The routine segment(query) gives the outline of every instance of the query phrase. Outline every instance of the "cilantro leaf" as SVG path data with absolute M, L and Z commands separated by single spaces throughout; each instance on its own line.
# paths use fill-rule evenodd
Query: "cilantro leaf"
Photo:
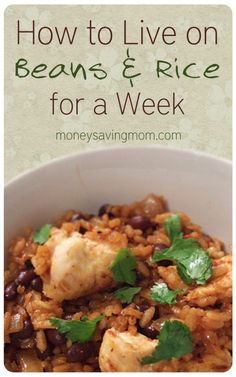
M 193 348 L 192 341 L 192 336 L 188 326 L 177 320 L 171 321 L 165 321 L 164 325 L 161 330 L 159 337 L 159 341 L 155 349 L 151 355 L 143 358 L 142 363 L 143 365 L 150 364 L 158 362 L 162 360 L 170 360 L 173 358 L 179 358 L 188 353 L 192 352 Z
M 122 303 L 126 303 L 129 304 L 132 302 L 133 298 L 141 289 L 141 287 L 124 287 L 119 289 L 114 292 L 115 297 L 121 301 Z
M 48 240 L 52 226 L 51 224 L 46 224 L 43 226 L 38 230 L 34 231 L 32 238 L 33 238 L 33 241 L 39 244 L 43 244 Z
M 164 224 L 164 227 L 171 242 L 173 242 L 176 237 L 181 238 L 182 238 L 182 231 L 181 233 L 182 228 L 181 219 L 179 215 L 173 215 L 166 219 L 166 220 Z
M 171 247 L 167 249 L 162 252 L 156 252 L 153 257 L 153 261 L 156 262 L 163 260 L 170 260 L 174 262 L 177 267 L 177 271 L 183 281 L 188 284 L 195 282 L 198 284 L 205 284 L 212 274 L 212 263 L 210 258 L 207 252 L 201 248 L 197 241 L 191 238 L 185 239 L 175 238 L 173 243 Z
M 178 301 L 176 301 L 176 296 L 181 293 L 181 290 L 179 289 L 173 290 L 169 290 L 167 285 L 164 283 L 156 283 L 151 289 L 151 298 L 155 301 L 159 302 L 161 304 L 174 304 Z
M 51 318 L 49 319 L 52 325 L 53 325 L 57 328 L 60 333 L 65 334 L 66 338 L 72 341 L 72 342 L 76 342 L 78 341 L 82 343 L 89 341 L 95 332 L 97 323 L 102 320 L 105 316 L 106 315 L 101 315 L 96 318 L 92 320 L 88 320 L 88 318 L 84 317 L 80 320 L 65 320 L 57 318 Z
M 134 285 L 136 280 L 136 273 L 134 270 L 136 266 L 136 259 L 134 255 L 132 254 L 131 250 L 127 248 L 122 248 L 124 249 L 120 249 L 114 261 L 112 262 L 110 266 L 110 270 L 112 271 L 114 280 L 118 282 L 123 282 L 127 283 L 131 285 Z

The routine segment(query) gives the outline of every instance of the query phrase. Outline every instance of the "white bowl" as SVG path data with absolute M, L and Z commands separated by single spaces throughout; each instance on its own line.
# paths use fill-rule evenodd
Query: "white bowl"
M 5 190 L 5 242 L 8 243 L 10 239 L 20 233 L 23 227 L 28 226 L 38 227 L 43 224 L 51 222 L 65 211 L 69 209 L 79 209 L 94 213 L 103 203 L 128 203 L 141 198 L 151 192 L 162 195 L 167 199 L 170 209 L 174 211 L 184 211 L 192 218 L 193 222 L 201 225 L 206 232 L 222 240 L 227 244 L 231 243 L 231 163 L 225 160 L 194 152 L 157 147 L 147 147 L 145 148 L 116 148 L 90 152 L 68 156 L 55 160 L 39 168 L 23 174 L 6 185 Z

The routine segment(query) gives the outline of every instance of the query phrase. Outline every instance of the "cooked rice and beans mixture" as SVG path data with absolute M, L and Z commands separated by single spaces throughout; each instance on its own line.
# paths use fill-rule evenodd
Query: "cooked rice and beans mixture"
M 150 194 L 141 201 L 126 205 L 103 205 L 96 216 L 78 211 L 69 211 L 53 224 L 45 224 L 39 230 L 25 229 L 23 236 L 16 237 L 9 246 L 8 266 L 5 275 L 5 364 L 7 369 L 14 372 L 124 372 L 133 371 L 180 372 L 212 371 L 223 372 L 231 367 L 232 334 L 231 321 L 232 298 L 231 257 L 230 251 L 224 249 L 222 242 L 204 233 L 200 226 L 194 224 L 186 214 L 181 212 L 175 213 L 170 212 L 163 197 Z

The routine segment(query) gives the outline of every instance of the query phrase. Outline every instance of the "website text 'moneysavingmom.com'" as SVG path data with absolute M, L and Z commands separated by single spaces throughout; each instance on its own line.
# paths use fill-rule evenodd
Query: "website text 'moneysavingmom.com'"
M 171 131 L 173 132 L 163 131 L 158 132 L 150 131 L 116 131 L 112 130 L 110 131 L 74 131 L 55 131 L 55 137 L 56 141 L 78 141 L 86 143 L 95 142 L 117 142 L 126 143 L 131 141 L 136 142 L 148 141 L 152 142 L 169 141 L 181 141 L 184 135 L 179 131 Z

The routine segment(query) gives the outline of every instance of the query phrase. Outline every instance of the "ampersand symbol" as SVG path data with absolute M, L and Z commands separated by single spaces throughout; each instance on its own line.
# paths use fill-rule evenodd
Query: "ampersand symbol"
M 124 78 L 129 79 L 130 81 L 131 87 L 133 87 L 133 78 L 137 77 L 137 76 L 141 75 L 141 73 L 129 74 L 125 72 L 130 69 L 134 69 L 134 64 L 130 64 L 130 62 L 135 62 L 135 58 L 131 58 L 129 54 L 129 49 L 127 49 L 126 54 L 127 52 L 127 57 L 123 62 L 124 68 L 122 73 Z

